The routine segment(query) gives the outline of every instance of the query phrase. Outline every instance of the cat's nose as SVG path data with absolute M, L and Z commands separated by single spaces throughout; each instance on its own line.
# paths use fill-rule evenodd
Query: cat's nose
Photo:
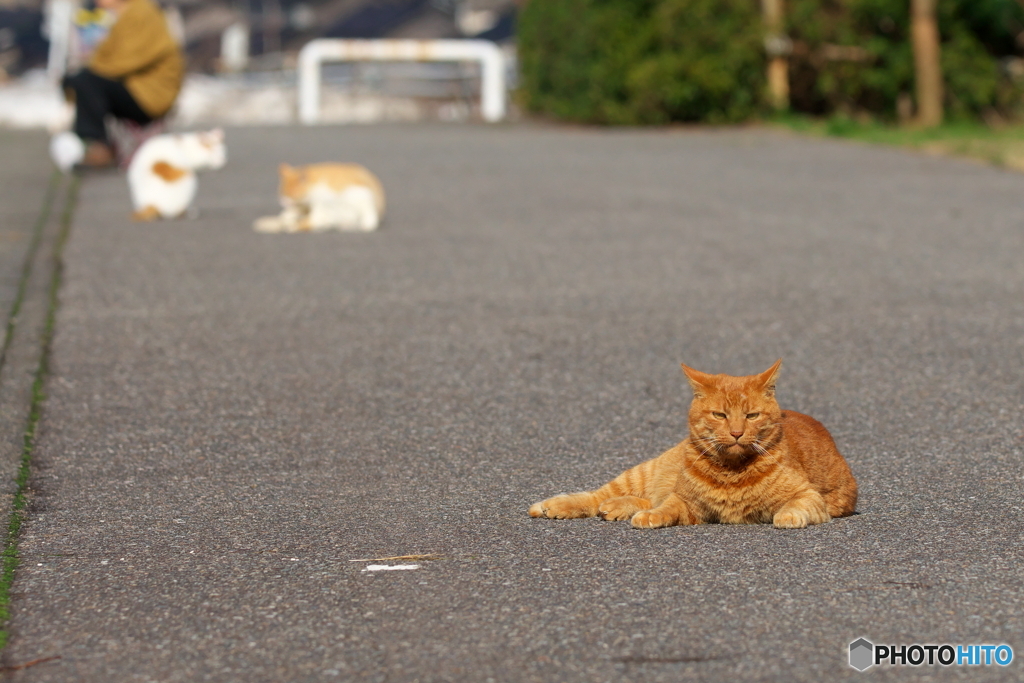
M 743 431 L 731 431 L 730 434 L 738 441 L 741 436 L 743 435 Z

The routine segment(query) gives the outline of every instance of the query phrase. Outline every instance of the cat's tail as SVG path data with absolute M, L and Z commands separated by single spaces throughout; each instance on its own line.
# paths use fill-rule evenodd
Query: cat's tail
M 138 221 L 152 221 L 161 217 L 160 211 L 153 205 L 147 205 L 147 206 L 134 212 L 132 215 L 133 220 Z

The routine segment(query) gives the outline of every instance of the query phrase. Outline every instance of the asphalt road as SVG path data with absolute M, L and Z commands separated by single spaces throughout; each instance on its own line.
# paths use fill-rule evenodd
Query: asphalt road
M 85 178 L 68 245 L 52 363 L 14 594 L 8 666 L 61 657 L 7 674 L 10 681 L 655 681 L 1020 680 L 1024 657 L 1024 420 L 1024 176 L 966 162 L 759 130 L 649 131 L 436 125 L 228 131 L 229 166 L 201 178 L 198 220 L 133 225 L 124 180 L 116 175 Z M 555 493 L 591 488 L 682 439 L 690 394 L 678 365 L 742 375 L 763 370 L 782 357 L 781 406 L 813 415 L 829 427 L 860 483 L 859 515 L 804 530 L 716 525 L 639 532 L 620 522 L 532 520 L 526 507 Z M 383 228 L 372 234 L 262 235 L 251 230 L 252 219 L 274 211 L 277 163 L 358 160 L 381 175 L 390 206 Z M 1009 644 L 1018 655 L 1010 666 L 877 667 L 862 675 L 847 665 L 847 644 L 859 637 L 880 643 Z M 443 556 L 412 571 L 365 572 L 361 559 L 427 553 Z
M 46 153 L 47 138 L 45 134 L 35 131 L 16 131 L 0 129 L 0 147 L 3 157 L 0 167 L 0 315 L 7 313 L 15 300 L 31 238 L 42 207 L 52 172 L 52 166 Z
M 17 131 L 0 129 L 0 330 L 0 469 L 0 515 L 6 523 L 17 487 L 14 480 L 24 452 L 24 437 L 32 395 L 32 388 L 41 352 L 41 334 L 47 317 L 52 269 L 52 236 L 63 212 L 63 202 L 67 181 L 59 181 L 46 153 L 47 135 L 40 131 Z

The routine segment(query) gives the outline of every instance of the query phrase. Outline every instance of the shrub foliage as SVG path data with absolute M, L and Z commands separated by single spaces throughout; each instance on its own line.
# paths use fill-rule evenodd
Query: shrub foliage
M 792 107 L 798 111 L 817 114 L 867 112 L 887 118 L 895 118 L 901 96 L 911 98 L 914 88 L 914 67 L 910 31 L 909 0 L 789 0 L 786 31 L 794 41 L 791 69 Z M 1015 35 L 1024 29 L 1024 10 L 1016 0 L 938 0 L 938 11 L 947 114 L 954 118 L 972 118 L 992 110 L 1008 110 L 1019 97 L 1019 90 L 1001 70 L 999 58 L 1016 50 Z
M 735 121 L 750 117 L 763 105 L 764 58 L 758 6 L 753 0 L 531 0 L 521 14 L 518 27 L 523 101 L 529 109 L 572 120 L 614 124 L 659 123 L 671 121 Z
M 732 122 L 750 118 L 766 110 L 764 34 L 759 0 L 530 0 L 521 13 L 519 31 L 523 104 L 529 109 L 569 120 L 613 124 L 664 123 L 674 121 Z M 790 69 L 791 107 L 809 114 L 866 113 L 883 118 L 896 118 L 901 102 L 913 96 L 914 74 L 910 29 L 909 0 L 787 0 L 786 33 L 793 41 Z M 947 113 L 954 118 L 968 118 L 999 110 L 1008 113 L 1020 99 L 1020 90 L 1000 67 L 1000 59 L 1020 50 L 1019 36 L 1024 32 L 1024 7 L 1016 0 L 938 0 Z

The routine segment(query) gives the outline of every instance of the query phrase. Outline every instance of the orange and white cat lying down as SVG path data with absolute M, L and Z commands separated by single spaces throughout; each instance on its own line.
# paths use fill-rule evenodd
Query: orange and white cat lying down
M 279 215 L 259 218 L 254 223 L 254 229 L 260 232 L 301 232 L 334 229 L 352 231 L 372 231 L 377 229 L 385 211 L 385 197 L 382 185 L 376 176 L 359 164 L 320 163 L 299 167 L 281 164 L 279 168 L 280 181 L 279 199 L 283 209 Z
M 807 415 L 780 409 L 775 398 L 775 382 L 781 360 L 759 375 L 740 377 L 706 374 L 682 365 L 695 393 L 689 413 L 689 436 L 674 448 L 627 471 L 595 491 L 561 495 L 536 503 L 528 509 L 531 516 L 560 519 L 599 516 L 607 520 L 630 520 L 633 527 L 650 528 L 703 523 L 773 524 L 780 528 L 800 528 L 853 514 L 857 500 L 857 485 L 848 466 L 825 427 Z

